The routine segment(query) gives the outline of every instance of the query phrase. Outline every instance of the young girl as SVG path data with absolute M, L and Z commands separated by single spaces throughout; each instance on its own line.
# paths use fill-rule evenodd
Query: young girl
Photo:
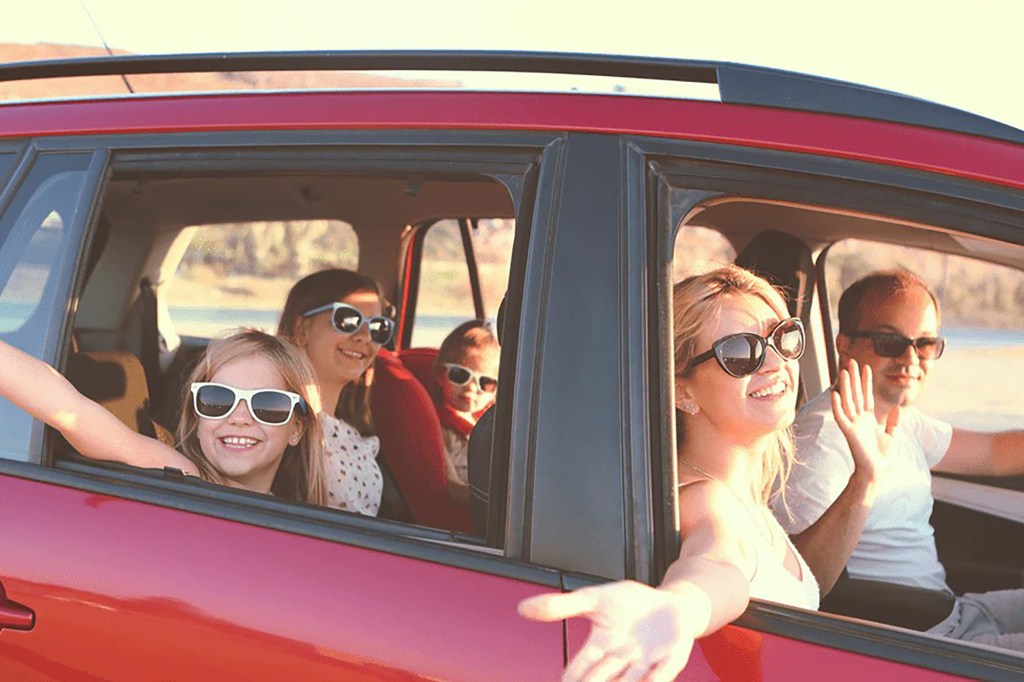
M 572 593 L 543 595 L 522 601 L 519 611 L 528 618 L 548 621 L 583 615 L 594 623 L 588 640 L 567 666 L 564 680 L 673 679 L 687 662 L 695 639 L 709 635 L 741 615 L 752 597 L 808 609 L 818 607 L 818 588 L 814 576 L 768 508 L 767 501 L 776 479 L 784 482 L 793 456 L 789 427 L 795 415 L 798 363 L 806 340 L 801 322 L 789 316 L 782 296 L 764 280 L 734 265 L 683 280 L 674 289 L 675 388 L 678 430 L 680 553 L 657 588 L 630 581 L 585 588 Z M 857 372 L 842 369 L 833 408 L 851 445 L 877 449 L 877 426 Z
M 480 320 L 473 320 L 461 324 L 447 336 L 440 347 L 433 367 L 440 387 L 439 395 L 435 395 L 446 451 L 447 492 L 454 503 L 469 504 L 469 492 L 467 468 L 469 435 L 482 413 L 493 404 L 495 398 L 500 351 L 497 339 L 486 323 Z
M 294 501 L 322 505 L 327 503 L 321 432 L 318 421 L 308 417 L 319 409 L 319 398 L 309 363 L 290 343 L 261 332 L 246 330 L 212 341 L 190 378 L 188 398 L 192 409 L 184 409 L 177 436 L 182 452 L 130 429 L 103 407 L 83 396 L 61 375 L 41 361 L 0 341 L 0 394 L 61 433 L 78 452 L 86 457 L 148 468 L 173 467 L 215 483 L 273 495 Z
M 304 351 L 314 369 L 323 403 L 319 416 L 326 439 L 326 457 L 328 496 L 331 506 L 372 516 L 378 514 L 384 481 L 376 459 L 381 444 L 375 435 L 369 400 L 372 381 L 372 366 L 380 348 L 392 338 L 395 326 L 393 320 L 383 314 L 386 299 L 375 280 L 349 270 L 333 269 L 314 273 L 297 282 L 291 290 L 282 313 L 278 333 L 291 340 Z

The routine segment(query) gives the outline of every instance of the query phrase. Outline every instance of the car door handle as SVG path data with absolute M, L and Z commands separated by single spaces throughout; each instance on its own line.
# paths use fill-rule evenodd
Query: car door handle
M 35 622 L 35 616 L 34 611 L 22 605 L 7 599 L 6 593 L 1 583 L 0 586 L 0 630 L 6 629 L 21 630 L 25 631 L 33 629 Z

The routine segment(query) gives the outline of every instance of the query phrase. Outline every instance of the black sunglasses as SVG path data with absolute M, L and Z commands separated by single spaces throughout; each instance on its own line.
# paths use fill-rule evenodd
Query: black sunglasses
M 897 333 L 876 331 L 858 331 L 845 334 L 852 338 L 867 338 L 871 339 L 875 354 L 881 357 L 890 358 L 901 357 L 910 346 L 914 347 L 919 358 L 924 359 L 938 359 L 943 354 L 946 340 L 942 337 L 925 336 L 912 339 Z
M 251 416 L 257 421 L 268 426 L 277 426 L 285 424 L 291 419 L 297 406 L 302 414 L 306 414 L 308 410 L 305 402 L 297 393 L 276 389 L 242 389 L 222 384 L 210 382 L 196 382 L 191 385 L 195 413 L 202 418 L 213 420 L 223 419 L 233 413 L 240 401 L 245 399 Z
M 740 378 L 757 372 L 763 364 L 768 347 L 772 348 L 784 360 L 798 360 L 805 350 L 805 333 L 802 321 L 798 318 L 788 318 L 779 322 L 766 337 L 750 332 L 728 335 L 714 342 L 710 350 L 695 356 L 683 371 L 687 371 L 708 360 L 715 358 L 722 369 L 731 376 Z
M 368 328 L 371 341 L 378 345 L 387 344 L 392 338 L 395 328 L 395 322 L 391 318 L 380 316 L 367 318 L 356 308 L 345 303 L 335 302 L 302 313 L 302 317 L 310 317 L 329 310 L 332 312 L 331 322 L 335 330 L 343 334 L 350 335 L 356 333 L 365 324 Z
M 462 386 L 467 384 L 475 378 L 481 390 L 488 392 L 494 392 L 497 388 L 497 379 L 476 372 L 460 365 L 453 363 L 442 363 L 447 371 L 447 377 L 448 381 L 455 385 Z

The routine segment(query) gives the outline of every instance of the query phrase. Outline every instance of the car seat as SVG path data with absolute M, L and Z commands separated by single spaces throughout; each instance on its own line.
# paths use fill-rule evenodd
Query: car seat
M 452 503 L 448 497 L 444 461 L 444 448 L 439 417 L 423 380 L 429 381 L 430 373 L 428 369 L 436 349 L 409 349 L 399 356 L 382 348 L 375 362 L 371 407 L 381 446 L 380 457 L 389 469 L 415 523 L 445 530 L 472 533 L 473 527 L 468 508 Z M 404 364 L 406 358 L 418 374 Z
M 811 297 L 815 280 L 815 268 L 810 248 L 801 240 L 794 236 L 775 230 L 767 230 L 756 235 L 736 256 L 735 264 L 756 273 L 784 291 L 790 314 L 801 319 L 806 328 L 809 324 Z M 798 389 L 797 406 L 803 405 L 807 401 L 806 388 L 801 380 Z
M 174 438 L 170 431 L 151 417 L 148 389 L 145 372 L 138 357 L 127 351 L 84 351 L 72 353 L 69 357 L 66 374 L 67 378 L 82 394 L 103 406 L 131 429 L 141 434 L 156 438 L 173 447 Z
M 776 230 L 767 230 L 756 235 L 736 256 L 735 263 L 740 266 L 756 273 L 784 290 L 791 314 L 802 319 L 806 325 L 814 282 L 815 267 L 810 249 L 805 243 L 796 237 Z

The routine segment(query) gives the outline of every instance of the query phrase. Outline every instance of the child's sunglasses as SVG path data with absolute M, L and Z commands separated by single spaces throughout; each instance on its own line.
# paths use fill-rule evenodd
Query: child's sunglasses
M 334 329 L 343 334 L 350 335 L 356 333 L 365 324 L 368 328 L 371 341 L 378 345 L 384 345 L 390 341 L 394 333 L 395 323 L 391 318 L 380 316 L 367 318 L 356 308 L 345 303 L 333 302 L 302 313 L 302 317 L 310 317 L 329 310 L 332 312 L 331 319 Z
M 303 415 L 309 411 L 304 400 L 297 393 L 276 389 L 241 389 L 222 384 L 210 382 L 196 382 L 191 384 L 191 391 L 196 414 L 204 419 L 216 420 L 225 418 L 232 414 L 241 400 L 245 400 L 250 414 L 256 421 L 269 426 L 279 426 L 289 422 L 297 406 Z
M 731 376 L 740 378 L 757 372 L 763 364 L 768 347 L 772 348 L 784 360 L 798 360 L 805 350 L 805 331 L 800 318 L 789 318 L 780 321 L 766 337 L 748 332 L 729 335 L 714 342 L 710 350 L 695 356 L 684 369 L 684 372 L 714 357 L 722 369 Z
M 486 392 L 495 392 L 497 388 L 498 380 L 492 377 L 484 375 L 454 363 L 442 363 L 446 370 L 447 380 L 451 383 L 458 386 L 463 386 L 475 379 L 479 385 L 480 389 Z
M 901 357 L 910 346 L 914 347 L 919 358 L 924 359 L 938 359 L 942 355 L 945 345 L 945 339 L 941 337 L 935 337 L 925 336 L 912 339 L 897 333 L 874 331 L 858 331 L 845 334 L 852 338 L 871 338 L 875 354 L 881 357 L 890 358 Z

